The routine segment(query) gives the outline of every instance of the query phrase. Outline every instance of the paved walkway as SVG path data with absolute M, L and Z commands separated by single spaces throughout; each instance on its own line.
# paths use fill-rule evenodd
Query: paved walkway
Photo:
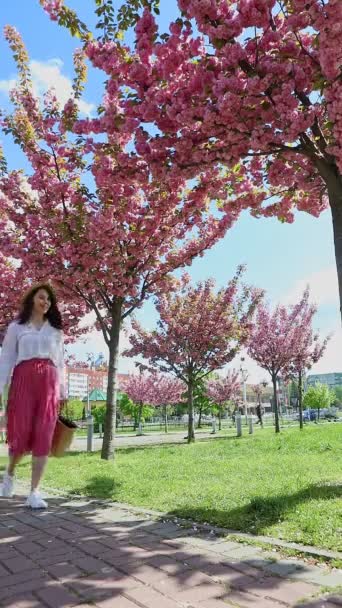
M 136 447 L 150 445 L 157 445 L 179 443 L 185 443 L 186 430 L 176 432 L 164 433 L 151 432 L 151 433 L 140 436 L 133 434 L 126 435 L 124 434 L 117 434 L 115 438 L 116 447 Z M 71 449 L 73 451 L 85 451 L 87 447 L 87 441 L 86 437 L 76 437 L 73 442 Z M 207 439 L 212 439 L 226 436 L 217 434 L 213 435 L 211 431 L 201 431 L 196 434 L 196 440 Z M 95 451 L 100 450 L 102 446 L 102 440 L 97 435 L 94 439 L 94 447 Z M 234 435 L 234 429 L 231 430 L 231 435 Z
M 182 528 L 175 522 L 156 520 L 142 510 L 88 500 L 68 502 L 60 498 L 53 499 L 47 512 L 33 513 L 25 510 L 22 497 L 10 500 L 0 499 L 0 606 L 8 608 L 95 608 L 280 608 L 299 606 L 303 608 L 336 608 L 342 605 L 342 595 L 337 593 L 337 586 L 342 584 L 342 572 L 314 566 L 295 560 L 281 560 L 276 553 L 267 553 L 255 547 L 229 542 L 208 533 Z M 329 587 L 331 592 L 322 597 Z
M 186 431 L 179 432 L 161 433 L 153 432 L 149 434 L 138 436 L 134 434 L 117 434 L 115 438 L 115 444 L 117 448 L 128 447 L 137 447 L 149 445 L 174 444 L 179 443 L 186 443 L 185 439 Z M 71 451 L 87 451 L 87 440 L 86 436 L 77 436 L 74 440 L 71 447 Z M 201 440 L 214 439 L 221 437 L 227 436 L 227 432 L 223 435 L 216 434 L 214 435 L 209 431 L 201 431 L 196 434 L 197 441 Z M 101 450 L 102 444 L 102 440 L 97 434 L 94 438 L 94 451 L 98 451 Z M 0 456 L 7 456 L 7 447 L 5 443 L 0 443 Z M 231 435 L 234 435 L 234 429 L 231 430 Z

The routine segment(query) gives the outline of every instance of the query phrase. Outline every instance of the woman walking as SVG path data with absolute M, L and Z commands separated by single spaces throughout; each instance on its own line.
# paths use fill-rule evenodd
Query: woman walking
M 55 294 L 49 284 L 41 284 L 32 288 L 24 298 L 19 315 L 8 327 L 3 343 L 0 359 L 0 398 L 6 384 L 10 383 L 7 410 L 7 441 L 9 448 L 9 464 L 0 487 L 0 497 L 12 497 L 14 492 L 14 473 L 17 465 L 25 454 L 32 453 L 32 469 L 31 492 L 25 505 L 33 509 L 47 509 L 47 504 L 40 495 L 39 486 L 49 455 L 60 404 L 64 402 L 64 363 L 62 321 Z

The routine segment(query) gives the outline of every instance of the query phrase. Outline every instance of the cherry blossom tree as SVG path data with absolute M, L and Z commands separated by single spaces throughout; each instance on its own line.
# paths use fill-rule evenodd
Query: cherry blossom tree
M 17 260 L 24 275 L 31 273 L 39 280 L 48 277 L 58 285 L 61 296 L 70 305 L 96 314 L 96 327 L 101 330 L 108 349 L 108 384 L 102 458 L 114 457 L 114 440 L 116 413 L 119 340 L 123 321 L 152 294 L 172 287 L 171 271 L 185 266 L 220 239 L 236 218 L 236 211 L 218 213 L 209 203 L 218 191 L 211 184 L 225 181 L 215 169 L 203 173 L 189 191 L 185 177 L 171 174 L 167 179 L 154 178 L 147 162 L 128 150 L 137 126 L 135 120 L 127 121 L 119 115 L 119 89 L 110 78 L 106 81 L 102 104 L 94 117 L 87 119 L 80 118 L 78 105 L 86 77 L 84 52 L 106 73 L 107 62 L 98 62 L 93 53 L 100 58 L 97 50 L 90 46 L 76 52 L 73 97 L 61 108 L 52 91 L 46 95 L 42 104 L 34 97 L 29 68 L 29 59 L 21 38 L 14 28 L 6 27 L 6 36 L 18 66 L 18 82 L 11 94 L 13 111 L 2 118 L 3 129 L 22 149 L 31 168 L 28 174 L 21 170 L 8 171 L 4 162 L 0 162 L 0 227 L 4 254 Z M 58 11 L 64 4 L 58 0 L 47 4 Z M 88 32 L 79 34 L 89 42 Z M 72 30 L 73 17 L 67 14 Z M 120 125 L 123 119 L 126 124 L 123 130 Z
M 260 425 L 263 427 L 263 420 L 262 415 L 263 417 L 262 406 L 262 399 L 263 391 L 267 384 L 266 380 L 265 382 L 260 383 L 255 385 L 252 385 L 252 390 L 257 400 L 257 414 Z
M 122 384 L 122 389 L 133 403 L 138 407 L 138 414 L 136 420 L 136 427 L 139 428 L 141 423 L 143 410 L 144 406 L 148 405 L 152 405 L 155 383 L 155 378 L 153 374 L 140 373 L 136 374 L 129 374 L 127 378 L 125 378 Z
M 300 428 L 303 429 L 303 378 L 306 371 L 311 369 L 314 364 L 318 362 L 323 355 L 327 346 L 330 336 L 321 341 L 319 333 L 314 331 L 313 326 L 313 318 L 318 308 L 309 302 L 309 291 L 305 292 L 306 299 L 303 304 L 303 321 L 301 327 L 301 331 L 298 337 L 299 341 L 296 348 L 296 355 L 291 362 L 286 374 L 287 379 L 296 379 L 298 384 L 298 400 Z
M 154 376 L 154 385 L 152 390 L 151 401 L 152 405 L 164 408 L 164 412 L 165 432 L 168 433 L 167 406 L 180 403 L 182 396 L 186 390 L 185 384 L 180 380 L 171 376 L 156 374 Z
M 248 208 L 254 216 L 275 216 L 285 222 L 293 222 L 296 210 L 308 212 L 316 217 L 329 206 L 332 214 L 335 248 L 341 305 L 342 299 L 342 6 L 341 0 L 251 0 L 199 2 L 195 0 L 177 0 L 183 16 L 170 27 L 170 35 L 162 42 L 152 35 L 154 24 L 146 10 L 137 30 L 137 49 L 146 53 L 146 37 L 153 41 L 150 56 L 157 56 L 157 61 L 144 66 L 146 75 L 129 81 L 137 94 L 126 102 L 127 118 L 140 114 L 142 107 L 164 136 L 138 131 L 137 138 L 144 143 L 143 151 L 154 159 L 162 149 L 166 155 L 160 173 L 171 165 L 191 178 L 209 167 L 226 167 L 226 187 L 232 192 L 232 203 L 242 210 Z M 192 19 L 201 35 L 194 33 Z M 142 88 L 142 78 L 148 87 Z M 132 65 L 130 75 L 135 73 Z
M 235 370 L 229 370 L 225 376 L 213 378 L 208 382 L 206 387 L 207 393 L 212 402 L 218 406 L 219 412 L 219 430 L 221 430 L 221 417 L 223 412 L 229 401 L 236 401 L 241 392 L 240 377 L 239 371 Z
M 188 418 L 188 443 L 194 441 L 194 403 L 193 396 L 195 383 L 214 371 L 219 369 L 234 358 L 242 345 L 246 343 L 251 328 L 254 311 L 262 295 L 260 290 L 242 285 L 240 287 L 240 280 L 243 269 L 242 266 L 227 286 L 216 293 L 214 289 L 214 282 L 210 280 L 190 287 L 188 279 L 184 276 L 179 293 L 167 292 L 158 296 L 156 300 L 156 305 L 159 315 L 158 328 L 153 331 L 145 330 L 137 321 L 133 322 L 134 333 L 130 336 L 131 348 L 124 353 L 127 357 L 141 355 L 146 359 L 146 364 L 141 364 L 142 369 L 146 368 L 164 373 L 171 373 L 184 382 L 187 388 Z
M 340 298 L 342 303 L 342 69 L 342 0 L 178 0 L 180 15 L 166 33 L 159 32 L 153 12 L 146 7 L 136 25 L 136 41 L 133 49 L 113 35 L 96 41 L 90 38 L 87 28 L 76 19 L 62 20 L 62 1 L 41 0 L 47 11 L 75 34 L 83 37 L 85 51 L 93 65 L 103 68 L 108 76 L 108 91 L 115 92 L 115 125 L 119 133 L 125 133 L 134 120 L 135 151 L 148 162 L 153 173 L 163 180 L 170 172 L 193 180 L 210 170 L 225 181 L 213 179 L 212 188 L 221 209 L 241 211 L 248 208 L 254 217 L 276 217 L 283 222 L 293 222 L 296 209 L 317 217 L 330 206 L 332 216 Z M 104 108 L 103 118 L 113 122 L 113 103 Z
M 20 295 L 18 291 L 17 270 L 10 260 L 6 259 L 4 255 L 0 252 L 0 346 L 1 346 L 4 334 L 8 324 L 12 321 L 16 311 L 18 308 L 20 300 Z
M 275 419 L 275 431 L 280 433 L 278 404 L 277 383 L 281 375 L 285 377 L 289 374 L 289 370 L 294 366 L 296 361 L 304 362 L 304 356 L 306 340 L 304 336 L 307 330 L 308 319 L 311 319 L 312 308 L 309 303 L 309 290 L 307 289 L 298 303 L 292 306 L 279 305 L 272 311 L 264 302 L 258 307 L 255 324 L 252 329 L 248 345 L 248 353 L 258 364 L 270 374 L 273 386 L 273 399 Z

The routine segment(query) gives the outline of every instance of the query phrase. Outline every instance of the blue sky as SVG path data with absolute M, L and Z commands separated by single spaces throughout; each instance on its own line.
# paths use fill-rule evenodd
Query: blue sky
M 338 308 L 337 286 L 330 212 L 326 212 L 318 220 L 300 212 L 293 225 L 284 225 L 273 219 L 254 219 L 245 213 L 222 241 L 202 258 L 196 261 L 189 272 L 196 281 L 214 275 L 219 285 L 223 285 L 232 275 L 237 265 L 243 263 L 247 265 L 246 280 L 265 289 L 271 302 L 295 300 L 308 282 L 311 286 L 314 299 L 320 307 L 315 324 L 324 333 L 335 332 L 326 356 L 316 367 L 316 371 L 342 371 L 341 329 Z M 33 75 L 38 92 L 54 84 L 59 95 L 67 95 L 73 73 L 72 66 L 72 52 L 77 44 L 66 31 L 50 21 L 36 0 L 12 0 L 2 4 L 0 17 L 1 31 L 6 24 L 14 25 L 23 37 L 32 61 Z M 0 106 L 6 106 L 10 81 L 15 78 L 15 67 L 4 36 L 0 34 Z M 99 101 L 102 88 L 98 73 L 91 71 L 89 83 L 85 92 L 85 108 L 90 110 Z M 93 23 L 93 0 L 69 0 L 68 5 L 77 10 L 81 18 L 89 24 Z M 176 16 L 176 0 L 162 0 L 160 21 L 163 31 L 167 30 L 167 23 Z M 26 167 L 23 156 L 7 139 L 4 143 L 10 167 Z M 91 350 L 105 350 L 101 340 L 95 333 L 88 344 L 73 347 L 81 354 Z M 155 317 L 152 303 L 147 304 L 138 315 L 148 327 L 153 326 Z M 264 375 L 250 364 L 251 378 Z M 131 362 L 122 360 L 121 372 L 131 368 Z

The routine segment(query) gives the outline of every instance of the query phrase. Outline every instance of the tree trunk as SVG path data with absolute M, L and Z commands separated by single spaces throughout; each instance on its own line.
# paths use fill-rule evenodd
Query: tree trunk
M 274 373 L 272 376 L 273 392 L 274 411 L 275 417 L 275 432 L 278 433 L 280 432 L 279 415 L 278 407 L 277 386 L 277 377 Z
M 262 404 L 260 396 L 258 399 L 259 400 L 258 407 L 258 411 L 257 413 L 259 420 L 261 428 L 263 428 L 263 423 L 262 408 Z
M 138 416 L 137 425 L 138 433 L 140 430 L 140 426 L 142 418 L 143 406 L 144 404 L 141 402 L 138 407 Z
M 342 178 L 337 179 L 333 185 L 328 183 L 329 199 L 332 213 L 334 241 L 337 272 L 339 288 L 341 318 L 342 316 Z
M 300 429 L 302 430 L 304 425 L 303 424 L 303 389 L 302 376 L 302 372 L 300 369 L 298 376 L 298 397 L 299 415 L 299 419 Z
M 188 434 L 187 439 L 188 443 L 194 442 L 195 440 L 194 421 L 194 413 L 193 390 L 193 383 L 190 379 L 188 386 Z
M 105 422 L 101 458 L 105 460 L 114 459 L 114 441 L 116 426 L 117 383 L 117 379 L 119 356 L 119 344 L 121 325 L 122 300 L 114 301 L 111 313 L 111 322 L 109 352 L 108 379 Z
M 198 427 L 196 428 L 200 429 L 202 426 L 202 417 L 203 409 L 203 405 L 204 404 L 200 405 L 199 410 L 199 414 Z
M 221 431 L 222 427 L 222 419 L 221 408 L 219 408 L 218 416 L 219 418 L 219 431 Z
M 167 405 L 165 405 L 164 408 L 164 415 L 165 429 L 165 433 L 168 433 L 168 420 L 167 409 Z

